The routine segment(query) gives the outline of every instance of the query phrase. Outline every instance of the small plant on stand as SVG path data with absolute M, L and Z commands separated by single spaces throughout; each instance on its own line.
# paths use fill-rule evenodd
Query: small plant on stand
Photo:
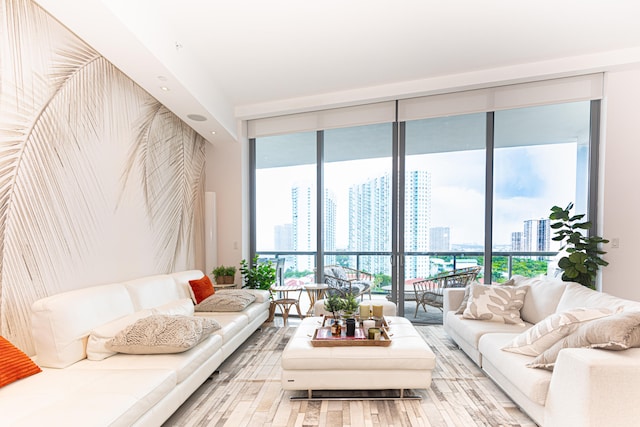
M 212 274 L 215 278 L 217 284 L 233 284 L 235 276 L 237 270 L 235 266 L 226 266 L 222 265 L 215 268 L 212 272 Z

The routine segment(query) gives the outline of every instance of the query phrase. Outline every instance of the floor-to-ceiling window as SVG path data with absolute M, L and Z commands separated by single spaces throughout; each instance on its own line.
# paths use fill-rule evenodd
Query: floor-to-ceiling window
M 325 265 L 337 264 L 349 267 L 375 275 L 377 279 L 372 291 L 379 291 L 384 286 L 390 286 L 391 266 L 389 261 L 392 247 L 392 153 L 393 127 L 391 123 L 377 124 L 328 130 L 324 132 L 324 222 L 326 239 L 324 243 Z
M 255 237 L 257 253 L 278 254 L 286 259 L 284 267 L 285 276 L 292 277 L 314 276 L 317 235 L 316 194 L 316 132 L 305 132 L 265 137 L 255 144 Z
M 588 101 L 495 111 L 494 124 L 493 213 L 493 236 L 492 281 L 502 282 L 514 274 L 530 276 L 552 272 L 555 265 L 554 259 L 560 245 L 552 240 L 553 235 L 548 217 L 552 206 L 557 205 L 564 208 L 570 202 L 575 203 L 577 213 L 587 213 L 588 198 L 590 113 L 591 105 Z
M 484 222 L 486 135 L 486 118 L 484 113 L 442 117 L 405 122 L 405 153 L 404 238 L 404 278 L 406 283 L 450 270 L 481 265 L 484 252 Z
M 316 119 L 313 114 L 294 117 L 293 126 L 309 125 L 313 130 L 287 133 L 285 128 L 279 136 L 250 135 L 255 151 L 255 252 L 263 254 L 288 257 L 288 277 L 303 281 L 319 280 L 322 274 L 313 275 L 314 267 L 331 264 L 350 266 L 376 275 L 375 292 L 389 293 L 401 303 L 406 285 L 439 272 L 473 266 L 482 267 L 479 279 L 487 283 L 504 281 L 510 274 L 536 275 L 548 271 L 558 248 L 554 247 L 547 217 L 551 206 L 575 202 L 577 213 L 592 213 L 596 201 L 593 196 L 596 168 L 597 128 L 591 120 L 599 106 L 601 78 L 596 76 L 489 89 L 398 101 L 393 106 L 394 125 L 388 110 L 368 121 L 344 119 L 335 126 L 328 124 L 341 115 L 340 109 Z

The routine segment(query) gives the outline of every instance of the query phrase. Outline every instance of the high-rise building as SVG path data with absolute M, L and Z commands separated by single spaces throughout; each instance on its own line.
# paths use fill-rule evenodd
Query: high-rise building
M 364 183 L 352 186 L 349 191 L 349 251 L 360 252 L 388 252 L 391 248 L 391 176 L 386 174 L 369 180 Z M 425 252 L 429 250 L 430 202 L 430 177 L 427 171 L 412 171 L 407 173 L 405 181 L 405 251 Z M 427 257 L 407 257 L 405 261 L 405 273 L 407 277 L 425 277 L 429 275 L 429 261 Z M 361 268 L 369 272 L 390 274 L 390 267 L 388 257 L 363 257 Z
M 315 187 L 308 184 L 298 183 L 292 189 L 292 215 L 291 234 L 292 250 L 299 251 L 307 251 L 314 252 L 316 248 L 316 196 Z M 330 192 L 326 190 L 325 195 L 325 202 L 324 247 L 326 251 L 333 251 L 336 247 L 336 204 L 334 195 Z M 299 271 L 312 271 L 315 267 L 315 261 L 313 256 L 297 256 L 291 262 L 292 268 Z
M 549 251 L 550 245 L 550 237 L 551 233 L 550 228 L 550 219 L 533 219 L 524 221 L 523 246 L 523 251 L 532 252 L 545 252 Z
M 511 251 L 519 252 L 523 251 L 523 233 L 521 232 L 512 232 L 511 235 Z
M 286 224 L 276 225 L 274 229 L 274 233 L 275 251 L 290 251 L 294 248 L 293 243 L 293 225 L 290 223 Z
M 429 247 L 430 251 L 435 252 L 447 252 L 451 250 L 450 239 L 450 227 L 431 227 L 429 231 Z

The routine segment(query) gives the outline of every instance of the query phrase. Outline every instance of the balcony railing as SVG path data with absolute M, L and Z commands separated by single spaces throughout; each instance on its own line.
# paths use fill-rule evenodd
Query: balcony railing
M 491 254 L 493 258 L 492 271 L 492 280 L 484 280 L 488 282 L 502 279 L 506 280 L 514 274 L 514 268 L 519 261 L 517 274 L 528 276 L 534 276 L 549 272 L 548 264 L 559 254 L 555 251 L 541 252 L 507 251 L 496 251 Z M 329 264 L 338 263 L 376 275 L 391 275 L 391 252 L 334 251 L 324 252 L 325 260 L 335 257 L 334 261 L 324 263 Z M 440 260 L 442 271 L 455 269 L 469 266 L 471 260 L 477 261 L 477 265 L 484 266 L 484 253 L 479 251 L 474 252 L 459 251 L 409 252 L 404 253 L 405 267 L 408 259 L 413 258 L 429 257 L 430 260 Z M 310 251 L 260 251 L 259 256 L 264 257 L 284 258 L 301 257 L 314 257 L 313 266 L 317 265 L 316 252 Z M 378 266 L 387 265 L 382 271 L 371 271 L 366 267 L 372 264 L 371 257 L 380 258 L 387 258 L 386 262 L 376 261 Z M 431 273 L 435 274 L 440 271 L 429 271 L 422 275 L 428 277 Z M 285 264 L 285 278 L 290 267 Z M 405 277 L 405 281 L 418 278 L 419 277 Z M 504 262 L 500 262 L 502 258 L 506 258 Z M 483 277 L 482 272 L 479 277 Z M 320 280 L 316 276 L 315 280 Z

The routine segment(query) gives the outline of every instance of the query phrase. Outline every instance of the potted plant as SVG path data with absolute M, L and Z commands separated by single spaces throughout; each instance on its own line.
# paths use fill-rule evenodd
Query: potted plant
M 245 288 L 269 290 L 276 280 L 276 269 L 271 261 L 259 262 L 258 256 L 256 255 L 250 264 L 246 259 L 241 260 L 240 265 L 240 272 L 243 278 L 243 287 Z M 273 300 L 273 296 L 270 292 L 270 300 L 269 315 L 267 322 L 273 321 L 275 314 L 275 310 L 276 306 Z
M 212 272 L 212 274 L 215 278 L 216 284 L 233 284 L 235 276 L 237 270 L 235 266 L 226 266 L 222 265 L 215 268 Z
M 551 224 L 551 228 L 555 230 L 554 241 L 564 242 L 561 250 L 565 250 L 567 255 L 560 258 L 557 266 L 563 271 L 562 280 L 576 282 L 595 290 L 595 280 L 598 268 L 609 264 L 599 256 L 606 253 L 598 248 L 601 243 L 606 243 L 610 241 L 598 236 L 584 236 L 583 231 L 591 229 L 591 221 L 579 222 L 585 215 L 583 214 L 570 216 L 570 210 L 574 207 L 573 203 L 569 203 L 565 209 L 553 205 L 549 219 L 558 221 Z
M 244 284 L 243 287 L 253 289 L 259 289 L 268 290 L 276 282 L 276 269 L 271 261 L 261 262 L 258 261 L 258 257 L 256 254 L 250 265 L 247 260 L 243 259 L 240 264 L 240 271 L 243 277 Z
M 334 319 L 337 319 L 337 315 L 344 307 L 344 300 L 337 294 L 332 294 L 325 299 L 324 305 L 324 309 L 332 313 Z
M 346 318 L 352 318 L 359 309 L 359 303 L 356 298 L 356 296 L 352 293 L 347 293 L 343 301 L 343 310 Z

